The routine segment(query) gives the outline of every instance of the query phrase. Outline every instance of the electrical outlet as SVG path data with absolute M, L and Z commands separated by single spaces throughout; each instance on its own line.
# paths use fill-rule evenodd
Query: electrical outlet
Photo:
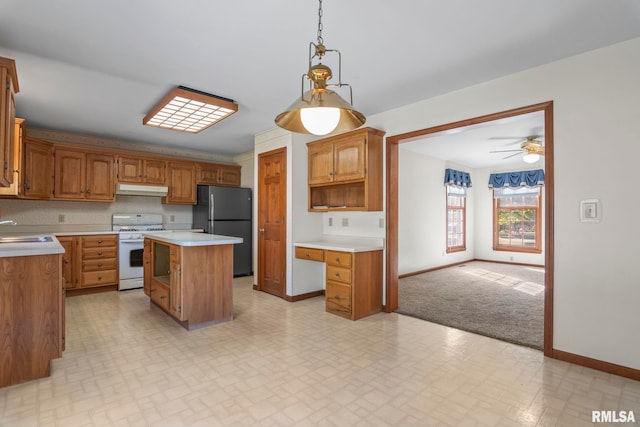
M 63 214 L 59 214 L 58 217 L 58 222 L 60 223 L 64 223 L 65 221 L 65 215 Z
M 342 226 L 344 227 L 348 227 L 349 223 L 349 219 L 347 218 L 342 218 Z
M 384 218 L 379 218 L 379 226 L 378 224 L 379 228 L 384 228 Z
M 175 220 L 175 215 L 170 215 L 170 222 L 174 222 Z
M 333 219 L 334 218 L 330 217 L 328 219 L 328 226 L 333 226 Z

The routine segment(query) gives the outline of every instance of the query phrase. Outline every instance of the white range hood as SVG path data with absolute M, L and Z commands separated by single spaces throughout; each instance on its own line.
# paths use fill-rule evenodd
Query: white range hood
M 153 196 L 162 197 L 167 195 L 168 191 L 168 186 L 160 186 L 137 184 L 132 184 L 118 183 L 116 189 L 116 194 L 124 195 Z

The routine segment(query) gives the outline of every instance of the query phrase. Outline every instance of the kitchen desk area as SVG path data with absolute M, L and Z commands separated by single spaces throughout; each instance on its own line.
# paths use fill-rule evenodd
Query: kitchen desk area
M 233 320 L 233 245 L 243 243 L 241 238 L 183 231 L 144 232 L 144 253 L 143 257 L 144 279 L 144 293 L 150 297 L 151 302 L 162 309 L 186 329 L 191 330 Z
M 295 258 L 304 260 L 325 263 L 325 291 L 326 311 L 348 319 L 355 320 L 382 311 L 383 275 L 382 269 L 383 261 L 383 239 L 367 238 L 341 238 L 335 237 L 331 239 L 295 243 Z

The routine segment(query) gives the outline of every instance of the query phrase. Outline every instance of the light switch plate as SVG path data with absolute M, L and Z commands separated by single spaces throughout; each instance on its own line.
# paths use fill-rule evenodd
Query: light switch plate
M 589 199 L 580 201 L 580 222 L 589 222 L 594 223 L 600 222 L 601 218 L 601 203 L 599 199 Z

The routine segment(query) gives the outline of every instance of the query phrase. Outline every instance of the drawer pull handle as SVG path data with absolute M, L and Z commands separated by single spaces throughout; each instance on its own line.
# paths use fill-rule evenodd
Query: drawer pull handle
M 98 255 L 102 255 L 102 254 L 101 250 L 99 253 L 98 251 Z
M 100 277 L 99 275 L 98 280 L 101 281 L 102 279 L 101 275 Z
M 336 272 L 335 275 L 336 277 L 340 277 L 340 273 Z
M 338 258 L 336 258 L 336 263 L 340 264 L 340 259 Z
M 98 264 L 98 267 L 102 267 L 102 264 Z
M 306 252 L 306 257 L 310 257 L 310 253 L 308 252 Z
M 103 242 L 103 240 L 98 240 L 98 244 L 102 244 Z

